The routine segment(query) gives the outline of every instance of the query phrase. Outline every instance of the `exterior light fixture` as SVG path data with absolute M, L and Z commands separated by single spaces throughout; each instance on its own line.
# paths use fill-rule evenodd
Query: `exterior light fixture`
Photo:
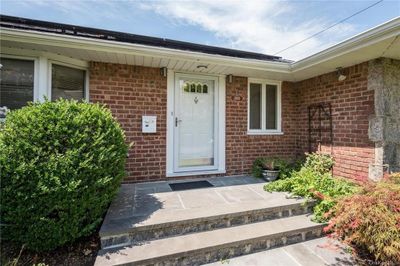
M 197 65 L 197 69 L 201 70 L 206 69 L 209 67 L 206 65 Z
M 163 77 L 167 77 L 167 68 L 166 67 L 162 67 L 161 69 L 160 67 L 160 73 Z
M 337 70 L 337 73 L 338 81 L 344 81 L 347 77 L 347 76 L 343 74 L 343 70 L 342 67 L 339 67 L 335 70 Z
M 230 73 L 227 77 L 228 82 L 231 83 L 233 82 L 233 75 L 231 74 Z

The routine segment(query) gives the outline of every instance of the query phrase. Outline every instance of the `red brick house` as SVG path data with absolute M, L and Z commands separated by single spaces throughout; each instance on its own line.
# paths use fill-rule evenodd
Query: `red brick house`
M 384 170 L 397 171 L 400 167 L 400 17 L 390 21 L 307 58 L 294 62 L 275 56 L 103 30 L 13 17 L 1 16 L 1 76 L 0 105 L 13 109 L 23 106 L 26 102 L 63 97 L 104 103 L 110 108 L 125 130 L 128 141 L 136 143 L 129 153 L 126 181 L 154 181 L 192 176 L 249 174 L 254 159 L 261 156 L 278 156 L 292 159 L 310 150 L 318 150 L 332 154 L 336 162 L 333 174 L 346 177 L 379 178 Z

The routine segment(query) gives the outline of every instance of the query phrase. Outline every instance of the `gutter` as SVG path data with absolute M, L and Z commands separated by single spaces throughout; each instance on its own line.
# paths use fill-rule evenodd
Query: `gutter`
M 313 66 L 332 59 L 339 56 L 356 50 L 376 43 L 383 40 L 400 35 L 400 17 L 398 17 L 372 28 L 365 31 L 359 34 L 349 38 L 320 52 L 290 64 L 292 72 L 296 72 Z
M 117 41 L 94 39 L 85 37 L 67 36 L 57 34 L 27 30 L 0 28 L 1 38 L 3 40 L 54 46 L 89 50 L 135 55 L 145 55 L 154 57 L 174 59 L 178 57 L 188 61 L 207 63 L 218 64 L 234 67 L 238 66 L 249 69 L 266 71 L 266 70 L 285 73 L 290 73 L 289 63 L 260 60 L 254 59 L 238 58 L 214 54 L 209 54 L 197 52 L 150 46 L 138 44 L 115 42 Z
M 110 40 L 96 39 L 78 36 L 67 36 L 58 34 L 28 30 L 13 29 L 0 27 L 0 34 L 2 40 L 30 43 L 51 46 L 56 46 L 68 48 L 83 49 L 94 51 L 99 51 L 133 55 L 144 55 L 161 58 L 166 58 L 174 60 L 178 57 L 184 60 L 201 63 L 216 64 L 232 67 L 240 67 L 245 69 L 275 72 L 289 74 L 295 74 L 300 71 L 333 59 L 337 57 L 390 38 L 400 35 L 400 16 L 366 31 L 322 51 L 296 62 L 278 62 L 253 59 L 239 58 L 215 54 L 209 54 L 198 52 L 151 46 L 139 44 L 118 42 Z

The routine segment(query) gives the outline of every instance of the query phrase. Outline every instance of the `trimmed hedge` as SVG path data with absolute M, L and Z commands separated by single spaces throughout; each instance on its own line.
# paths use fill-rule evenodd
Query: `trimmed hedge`
M 1 212 L 2 237 L 21 244 L 25 244 L 29 248 L 37 251 L 50 250 L 81 237 L 91 234 L 101 222 L 107 208 L 118 189 L 121 181 L 125 174 L 125 161 L 128 148 L 123 131 L 108 109 L 100 105 L 64 100 L 54 102 L 34 103 L 21 109 L 8 113 L 4 126 L 0 133 Z

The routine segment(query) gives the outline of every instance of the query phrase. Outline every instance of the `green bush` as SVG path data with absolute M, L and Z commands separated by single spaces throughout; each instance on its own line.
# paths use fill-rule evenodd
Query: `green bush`
M 308 156 L 304 165 L 299 171 L 294 171 L 289 178 L 278 180 L 265 185 L 264 189 L 269 192 L 274 191 L 282 191 L 289 192 L 294 195 L 304 197 L 308 199 L 314 199 L 318 202 L 314 208 L 314 220 L 320 222 L 326 221 L 325 213 L 329 211 L 336 203 L 340 197 L 354 193 L 358 188 L 352 183 L 346 180 L 339 178 L 333 178 L 328 169 L 332 167 L 329 163 L 320 164 L 315 162 L 315 160 L 320 161 L 318 155 L 313 154 Z M 326 155 L 323 155 L 323 161 L 331 161 L 326 159 Z
M 332 168 L 334 164 L 334 160 L 333 159 L 330 155 L 326 154 L 312 153 L 308 153 L 310 154 L 307 154 L 306 160 L 303 167 L 311 169 L 316 172 L 323 174 L 329 172 Z
M 101 222 L 108 205 L 117 191 L 120 183 L 125 174 L 124 166 L 128 147 L 125 143 L 124 133 L 107 108 L 98 104 L 80 103 L 74 101 L 61 100 L 54 102 L 35 103 L 20 109 L 9 113 L 3 128 L 0 132 L 1 213 L 2 237 L 21 244 L 25 244 L 29 248 L 37 251 L 50 250 L 78 238 L 92 233 Z
M 359 193 L 341 199 L 328 215 L 331 219 L 325 230 L 332 233 L 349 244 L 353 245 L 358 249 L 366 250 L 371 254 L 380 265 L 399 265 L 400 259 L 400 173 L 377 183 L 365 183 Z

